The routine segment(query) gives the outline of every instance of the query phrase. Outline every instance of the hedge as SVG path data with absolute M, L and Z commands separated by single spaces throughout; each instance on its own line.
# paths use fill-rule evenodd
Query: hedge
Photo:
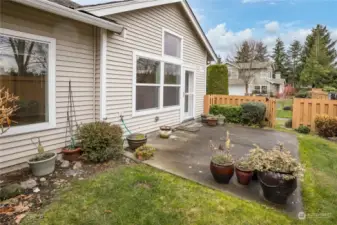
M 226 65 L 216 64 L 217 65 L 212 65 L 208 67 L 207 72 L 207 94 L 219 94 L 228 95 L 228 70 Z
M 315 119 L 315 124 L 316 130 L 320 136 L 325 137 L 333 137 L 337 136 L 337 117 L 333 117 L 326 115 L 318 115 Z
M 241 104 L 242 110 L 242 114 L 241 118 L 243 123 L 245 124 L 252 125 L 262 125 L 263 122 L 265 117 L 266 110 L 266 106 L 264 103 L 258 102 L 249 102 Z
M 235 123 L 240 123 L 241 121 L 241 113 L 242 111 L 241 106 L 225 105 L 212 105 L 210 108 L 210 114 L 217 115 L 221 115 L 225 116 L 226 120 L 226 122 Z

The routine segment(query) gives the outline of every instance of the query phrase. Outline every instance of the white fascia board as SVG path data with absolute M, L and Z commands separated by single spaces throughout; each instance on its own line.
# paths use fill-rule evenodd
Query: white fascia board
M 117 33 L 121 33 L 123 30 L 123 26 L 108 21 L 103 19 L 98 18 L 94 16 L 63 6 L 56 3 L 45 0 L 11 0 L 11 1 L 26 5 L 30 7 L 36 8 L 41 10 L 68 18 L 88 24 L 92 25 L 112 31 Z
M 109 3 L 101 5 L 85 7 L 76 10 L 84 11 L 88 12 L 94 15 L 99 17 L 103 17 L 109 15 L 140 9 L 152 7 L 180 2 L 182 5 L 189 18 L 203 42 L 208 52 L 214 61 L 217 61 L 217 56 L 201 27 L 189 5 L 186 0 L 154 0 L 150 1 L 145 1 L 124 2 L 118 3 Z

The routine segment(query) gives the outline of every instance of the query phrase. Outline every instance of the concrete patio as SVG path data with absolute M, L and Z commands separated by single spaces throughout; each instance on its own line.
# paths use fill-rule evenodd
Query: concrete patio
M 212 139 L 217 145 L 224 142 L 219 139 L 224 138 L 226 130 L 229 130 L 232 146 L 231 151 L 236 160 L 245 154 L 252 148 L 254 143 L 265 149 L 270 149 L 279 142 L 284 143 L 286 149 L 290 150 L 294 156 L 298 157 L 298 144 L 296 136 L 291 134 L 269 130 L 257 129 L 233 125 L 227 125 L 222 127 L 213 127 L 202 126 L 198 132 L 194 133 L 183 131 L 178 131 L 174 132 L 170 139 L 161 139 L 157 132 L 148 135 L 148 143 L 158 148 L 154 158 L 144 163 L 165 171 L 199 183 L 206 186 L 232 194 L 241 198 L 256 201 L 274 207 L 296 217 L 298 213 L 302 211 L 302 204 L 299 186 L 289 199 L 287 205 L 276 205 L 266 201 L 263 197 L 261 189 L 258 181 L 253 181 L 247 186 L 243 186 L 237 183 L 235 174 L 228 185 L 215 183 L 209 168 L 211 153 L 209 149 L 209 140 Z

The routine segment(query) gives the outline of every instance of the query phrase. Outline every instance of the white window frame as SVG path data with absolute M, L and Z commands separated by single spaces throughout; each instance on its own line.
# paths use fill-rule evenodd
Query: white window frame
M 56 64 L 56 39 L 48 37 L 27 33 L 1 28 L 0 29 L 0 35 L 7 36 L 24 40 L 37 41 L 43 43 L 48 44 L 48 104 L 47 102 L 48 108 L 48 122 L 44 122 L 40 123 L 18 126 L 14 126 L 7 130 L 4 134 L 0 135 L 0 139 L 2 137 L 26 133 L 40 131 L 56 128 L 56 82 L 55 78 Z
M 168 61 L 170 61 L 175 64 L 182 64 L 183 56 L 183 49 L 184 41 L 183 36 L 180 35 L 168 29 L 164 28 L 162 28 L 162 57 L 166 59 Z M 181 39 L 181 43 L 180 50 L 181 51 L 180 58 L 168 55 L 165 54 L 165 32 L 177 37 Z
M 182 79 L 183 65 L 182 61 L 177 62 L 176 60 L 171 60 L 165 57 L 160 56 L 143 52 L 133 51 L 133 68 L 132 91 L 132 117 L 136 117 L 164 112 L 180 110 L 181 106 L 182 86 Z M 136 109 L 136 86 L 138 86 L 137 81 L 137 57 L 141 57 L 157 61 L 160 61 L 160 84 L 139 84 L 139 86 L 159 86 L 159 108 L 146 109 L 138 111 Z M 180 80 L 180 85 L 172 84 L 164 84 L 164 63 L 169 63 L 179 65 L 181 69 Z M 175 106 L 170 106 L 164 107 L 164 86 L 168 87 L 172 86 L 176 87 L 180 87 L 179 96 L 179 105 Z

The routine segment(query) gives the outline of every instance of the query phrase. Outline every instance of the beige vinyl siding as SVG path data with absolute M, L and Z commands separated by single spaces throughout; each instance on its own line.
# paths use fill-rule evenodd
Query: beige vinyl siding
M 133 132 L 142 132 L 146 133 L 156 130 L 162 125 L 176 125 L 180 123 L 180 110 L 176 110 L 167 112 L 162 112 L 144 116 L 132 117 L 132 87 L 133 65 L 133 51 L 138 51 L 153 54 L 158 56 L 162 56 L 162 29 L 164 28 L 172 31 L 183 37 L 183 57 L 184 65 L 191 67 L 196 71 L 196 117 L 203 112 L 203 97 L 206 91 L 205 87 L 206 51 L 197 37 L 197 33 L 193 29 L 183 11 L 178 4 L 167 5 L 112 15 L 109 17 L 125 27 L 127 31 L 125 36 L 118 36 L 108 32 L 107 67 L 107 113 L 108 121 L 120 124 L 120 114 L 122 114 L 129 129 Z M 157 116 L 159 117 L 159 122 L 154 122 Z
M 9 171 L 26 165 L 24 162 L 36 154 L 36 147 L 31 143 L 30 138 L 39 136 L 46 151 L 53 151 L 58 150 L 64 146 L 65 136 L 68 88 L 68 81 L 71 79 L 78 123 L 84 123 L 94 121 L 94 74 L 93 27 L 89 25 L 64 18 L 18 4 L 7 1 L 2 1 L 0 22 L 1 28 L 9 29 L 54 38 L 56 38 L 56 129 L 52 129 L 38 132 L 9 136 L 0 136 L 0 173 L 4 173 Z

